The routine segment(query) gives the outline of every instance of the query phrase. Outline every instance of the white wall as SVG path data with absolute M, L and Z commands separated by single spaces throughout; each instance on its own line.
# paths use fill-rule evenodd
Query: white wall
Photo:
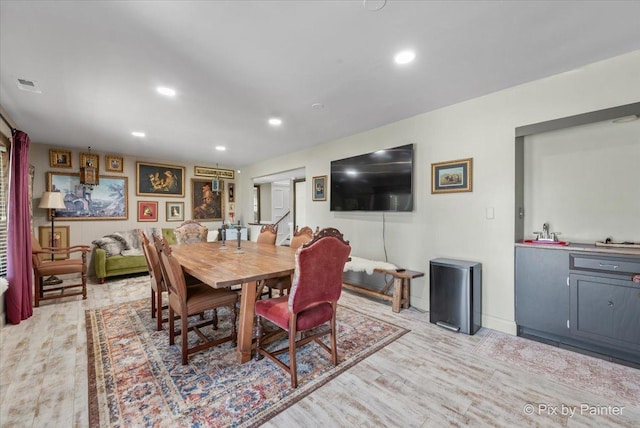
M 611 237 L 616 241 L 640 242 L 640 120 L 624 123 L 602 122 L 529 136 L 525 138 L 525 174 L 524 178 L 525 236 L 533 237 L 532 231 L 541 231 L 543 223 L 548 222 L 552 232 L 562 232 L 560 239 L 575 242 L 593 243 Z
M 515 334 L 514 311 L 514 196 L 515 156 L 514 131 L 516 127 L 640 101 L 640 51 L 584 67 L 579 71 L 565 73 L 505 90 L 417 116 L 275 159 L 258 163 L 244 169 L 240 179 L 240 188 L 251 189 L 253 178 L 288 170 L 292 164 L 306 166 L 307 184 L 313 176 L 328 175 L 331 160 L 410 143 L 415 144 L 415 207 L 412 213 L 386 213 L 386 249 L 389 261 L 406 268 L 425 272 L 427 277 L 412 281 L 411 305 L 428 310 L 428 277 L 429 259 L 444 257 L 483 262 L 483 326 Z M 338 227 L 351 242 L 354 256 L 384 260 L 381 213 L 335 213 L 329 211 L 329 203 L 308 200 L 306 210 L 308 224 L 323 226 Z M 473 157 L 473 192 L 431 195 L 430 190 L 430 163 Z M 251 203 L 245 198 L 240 209 L 247 215 L 252 211 Z M 484 213 L 487 207 L 494 207 L 495 219 L 487 220 Z

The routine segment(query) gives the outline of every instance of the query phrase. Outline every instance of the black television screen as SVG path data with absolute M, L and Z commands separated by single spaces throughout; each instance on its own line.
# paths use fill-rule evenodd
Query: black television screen
M 331 162 L 331 178 L 330 207 L 331 211 L 412 211 L 413 207 L 412 179 L 413 171 L 413 144 L 378 151 Z

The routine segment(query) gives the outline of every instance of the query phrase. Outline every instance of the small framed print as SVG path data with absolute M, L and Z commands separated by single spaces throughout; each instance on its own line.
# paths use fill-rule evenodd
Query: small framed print
M 158 201 L 138 201 L 138 222 L 154 222 L 158 221 L 157 213 L 158 211 Z
M 49 149 L 50 159 L 50 167 L 59 168 L 72 168 L 71 155 L 71 151 L 63 150 Z
M 468 192 L 472 192 L 472 158 L 458 160 L 431 164 L 431 179 L 432 183 L 431 194 L 441 193 Z
M 231 203 L 235 202 L 235 194 L 234 196 L 235 188 L 235 184 L 233 183 L 229 183 L 228 186 L 228 201 Z
M 170 222 L 175 221 L 184 221 L 184 202 L 166 202 L 166 221 Z
M 39 242 L 42 247 L 63 248 L 69 247 L 69 226 L 54 226 L 54 231 L 52 235 L 50 226 L 39 226 Z M 54 260 L 60 260 L 69 258 L 69 253 L 60 253 L 54 255 Z
M 323 176 L 317 176 L 312 178 L 312 201 L 327 201 L 326 187 L 327 181 L 327 175 Z
M 79 158 L 80 156 L 80 167 L 89 166 L 91 166 L 97 169 L 99 169 L 99 155 L 90 153 L 80 153 Z
M 115 156 L 107 155 L 105 157 L 105 167 L 106 171 L 115 172 L 123 172 L 123 157 L 119 156 Z

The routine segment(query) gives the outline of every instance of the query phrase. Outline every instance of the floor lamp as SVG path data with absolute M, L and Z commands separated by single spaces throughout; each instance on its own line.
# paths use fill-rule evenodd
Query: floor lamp
M 44 192 L 42 195 L 39 208 L 50 209 L 51 210 L 51 240 L 48 246 L 55 247 L 55 232 L 54 227 L 55 209 L 66 209 L 63 198 L 63 194 L 60 192 Z M 62 283 L 63 281 L 55 276 L 53 275 L 44 280 L 44 285 L 54 285 Z M 51 257 L 51 261 L 54 261 L 54 255 L 52 252 Z

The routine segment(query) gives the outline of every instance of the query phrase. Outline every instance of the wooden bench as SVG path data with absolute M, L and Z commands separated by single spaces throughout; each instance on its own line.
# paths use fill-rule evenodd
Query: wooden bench
M 343 278 L 343 288 L 392 302 L 392 312 L 400 312 L 400 310 L 408 308 L 410 304 L 410 283 L 411 279 L 424 276 L 423 272 L 408 270 L 399 271 L 379 268 L 374 268 L 373 272 L 391 276 L 391 278 L 381 290 L 373 290 L 361 284 L 352 283 Z M 392 290 L 391 296 L 388 294 L 389 290 Z

